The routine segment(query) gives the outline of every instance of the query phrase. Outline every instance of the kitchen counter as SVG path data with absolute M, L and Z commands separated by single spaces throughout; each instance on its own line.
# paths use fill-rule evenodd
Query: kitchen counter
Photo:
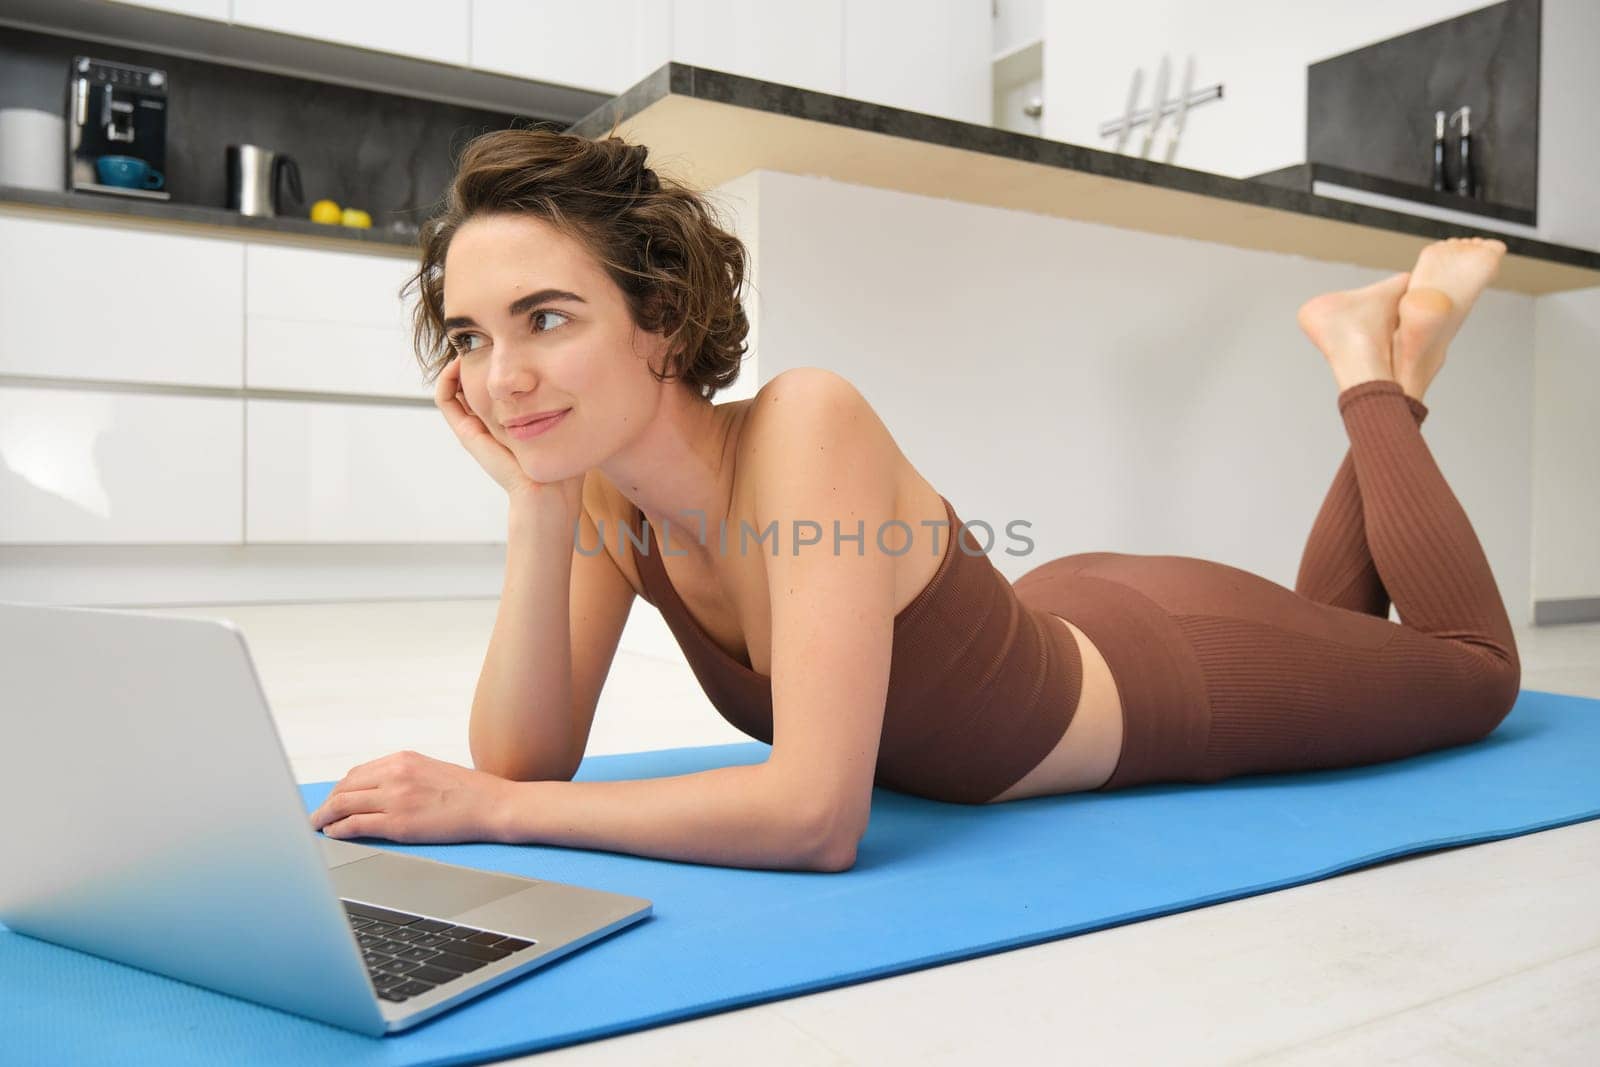
M 1493 288 L 1534 294 L 1600 287 L 1600 253 L 1328 197 L 1263 181 L 1240 179 L 673 62 L 668 64 L 573 124 L 569 131 L 593 138 L 605 136 L 616 121 L 618 136 L 650 148 L 653 168 L 695 188 L 708 189 L 755 169 L 769 169 L 1178 237 L 1397 271 L 1410 269 L 1422 245 L 1441 237 L 1493 235 L 1509 248 Z
M 64 216 L 109 217 L 130 225 L 237 239 L 262 240 L 313 247 L 401 256 L 417 256 L 417 235 L 310 222 L 309 218 L 246 216 L 224 208 L 70 191 L 51 191 L 0 185 L 0 209 L 15 209 L 25 214 L 60 218 Z
M 1493 288 L 1538 295 L 1600 286 L 1600 253 L 1311 193 L 1298 186 L 1312 177 L 1303 165 L 1245 180 L 673 62 L 575 122 L 568 130 L 590 137 L 603 137 L 616 120 L 618 135 L 650 147 L 652 167 L 693 187 L 707 190 L 755 169 L 776 170 L 1185 238 L 1396 271 L 1410 269 L 1422 245 L 1440 237 L 1493 235 L 1509 248 Z M 35 214 L 111 217 L 130 225 L 400 256 L 416 256 L 416 235 L 318 224 L 301 217 L 255 218 L 217 207 L 0 186 L 0 208 Z

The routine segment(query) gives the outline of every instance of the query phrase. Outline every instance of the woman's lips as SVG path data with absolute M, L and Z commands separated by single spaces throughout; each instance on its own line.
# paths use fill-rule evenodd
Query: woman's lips
M 555 415 L 527 423 L 507 427 L 508 434 L 516 439 L 525 440 L 541 435 L 562 422 L 570 408 Z

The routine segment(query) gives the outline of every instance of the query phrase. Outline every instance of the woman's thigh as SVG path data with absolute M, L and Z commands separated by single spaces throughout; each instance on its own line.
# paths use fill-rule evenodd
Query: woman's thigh
M 1153 601 L 1171 618 L 1200 668 L 1209 723 L 1203 752 L 1197 752 L 1185 780 L 1213 781 L 1237 775 L 1359 765 L 1396 759 L 1478 740 L 1500 723 L 1515 698 L 1514 686 L 1507 694 L 1503 666 L 1474 646 L 1424 634 L 1387 619 L 1316 602 L 1286 587 L 1236 567 L 1192 557 L 1095 553 L 1062 564 L 1076 576 L 1118 583 Z
M 1175 617 L 1200 666 L 1207 693 L 1209 724 L 1203 760 L 1195 780 L 1212 781 L 1240 774 L 1354 766 L 1394 760 L 1479 740 L 1495 727 L 1509 710 L 1493 665 L 1465 647 L 1388 622 L 1387 640 L 1373 645 L 1371 625 L 1331 614 L 1343 609 L 1330 608 L 1324 624 L 1331 633 L 1319 635 L 1237 612 L 1226 616 L 1195 614 Z

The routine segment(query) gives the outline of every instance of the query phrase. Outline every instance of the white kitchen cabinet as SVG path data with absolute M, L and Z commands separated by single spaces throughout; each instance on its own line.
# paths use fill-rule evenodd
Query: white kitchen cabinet
M 433 408 L 251 399 L 246 401 L 246 541 L 261 543 L 372 543 L 505 542 L 507 515 L 506 495 L 459 444 L 440 413 Z
M 240 543 L 242 539 L 243 401 L 239 399 L 156 395 L 82 390 L 0 387 L 0 544 L 155 543 Z
M 237 387 L 242 384 L 243 320 L 243 247 L 235 241 L 125 229 L 94 222 L 68 222 L 0 214 L 0 374 Z
M 844 0 L 753 0 L 672 0 L 672 58 L 678 62 L 831 94 L 844 94 Z M 983 46 L 986 53 L 990 28 L 984 24 Z M 920 17 L 908 12 L 914 22 Z
M 473 0 L 470 63 L 473 67 L 519 77 L 612 94 L 622 92 L 668 61 L 673 3 L 662 0 L 587 0 L 583 4 L 564 0 Z
M 992 123 L 993 95 L 991 0 L 844 0 L 842 95 L 857 99 L 986 126 Z
M 417 302 L 414 289 L 403 301 L 399 294 L 416 265 L 413 259 L 252 243 L 246 246 L 245 287 L 245 382 L 249 387 L 421 398 L 431 397 L 433 389 L 415 360 L 410 335 L 410 315 Z
M 268 30 L 329 41 L 334 43 L 464 66 L 468 61 L 470 0 L 339 0 L 333 4 L 315 0 L 232 0 L 232 22 Z

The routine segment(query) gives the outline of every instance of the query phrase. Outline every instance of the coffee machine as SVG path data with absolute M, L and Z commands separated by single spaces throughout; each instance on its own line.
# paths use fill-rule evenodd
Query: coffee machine
M 76 55 L 70 68 L 68 92 L 68 177 L 70 190 L 154 200 L 171 200 L 171 193 L 160 186 L 165 185 L 167 114 L 167 72 Z M 102 157 L 117 157 L 101 163 Z

